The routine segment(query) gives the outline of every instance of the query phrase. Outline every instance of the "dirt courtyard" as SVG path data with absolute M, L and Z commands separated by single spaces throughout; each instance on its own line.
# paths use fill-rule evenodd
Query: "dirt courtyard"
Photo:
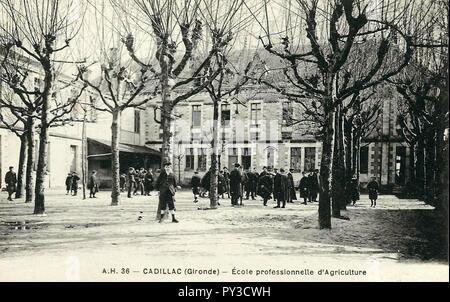
M 7 201 L 4 191 L 0 196 L 0 281 L 45 281 L 293 281 L 448 281 L 448 263 L 446 259 L 445 234 L 438 231 L 443 228 L 435 218 L 433 208 L 417 200 L 399 199 L 390 195 L 380 196 L 377 208 L 371 208 L 367 196 L 362 195 L 359 203 L 342 212 L 351 220 L 332 219 L 332 230 L 318 230 L 317 225 L 317 203 L 305 205 L 298 203 L 288 204 L 286 209 L 273 209 L 273 203 L 263 208 L 261 200 L 244 200 L 244 206 L 232 208 L 229 199 L 222 200 L 218 210 L 198 210 L 199 204 L 193 204 L 191 191 L 178 191 L 176 204 L 178 224 L 165 220 L 162 224 L 155 221 L 158 195 L 154 191 L 151 197 L 138 196 L 128 199 L 123 194 L 120 206 L 109 206 L 109 192 L 99 192 L 99 198 L 82 200 L 82 196 L 67 196 L 63 191 L 47 190 L 46 216 L 32 215 L 34 205 L 19 200 Z

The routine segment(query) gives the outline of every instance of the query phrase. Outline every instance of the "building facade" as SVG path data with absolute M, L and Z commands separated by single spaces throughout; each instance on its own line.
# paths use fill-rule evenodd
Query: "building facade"
M 219 165 L 230 168 L 238 161 L 246 170 L 256 168 L 260 172 L 263 166 L 290 169 L 294 169 L 294 180 L 299 181 L 302 171 L 308 171 L 320 168 L 322 149 L 321 142 L 313 135 L 317 126 L 308 121 L 300 105 L 285 99 L 275 92 L 256 87 L 240 94 L 239 99 L 235 98 L 223 101 L 219 111 L 221 128 L 219 134 L 220 146 Z M 377 126 L 371 134 L 363 140 L 360 156 L 360 180 L 363 185 L 369 181 L 371 177 L 376 177 L 380 184 L 389 190 L 407 184 L 411 159 L 411 150 L 401 137 L 397 123 L 397 100 L 387 98 L 383 103 Z M 213 114 L 213 104 L 208 94 L 203 93 L 177 105 L 174 110 L 175 120 L 172 127 L 174 135 L 172 139 L 174 172 L 178 175 L 182 183 L 187 184 L 195 171 L 204 174 L 210 166 Z M 145 114 L 145 144 L 154 149 L 160 150 L 162 141 L 162 129 L 155 119 L 159 121 L 159 113 L 150 107 Z

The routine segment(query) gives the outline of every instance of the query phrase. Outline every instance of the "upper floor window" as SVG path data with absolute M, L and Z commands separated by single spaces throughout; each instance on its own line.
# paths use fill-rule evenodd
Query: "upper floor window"
M 284 126 L 288 126 L 292 125 L 293 112 L 293 108 L 291 102 L 283 102 L 282 105 L 282 123 Z
M 258 125 L 258 124 L 262 117 L 261 114 L 261 103 L 251 103 L 251 116 L 250 114 L 251 125 Z
M 201 106 L 199 105 L 193 105 L 192 108 L 192 126 L 193 128 L 197 128 L 201 127 Z
M 140 133 L 140 111 L 139 109 L 135 109 L 134 114 L 134 132 L 136 133 Z
M 221 107 L 221 124 L 223 127 L 227 127 L 230 125 L 231 115 L 230 105 L 228 104 L 222 104 Z

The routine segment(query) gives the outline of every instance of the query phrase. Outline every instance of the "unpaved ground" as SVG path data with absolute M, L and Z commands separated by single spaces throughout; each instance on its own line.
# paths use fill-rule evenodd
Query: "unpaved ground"
M 198 205 L 192 202 L 191 193 L 187 191 L 177 193 L 177 216 L 179 224 L 171 223 L 169 219 L 160 224 L 154 220 L 158 196 L 124 198 L 118 207 L 109 207 L 109 192 L 100 192 L 98 199 L 83 200 L 79 197 L 67 196 L 61 191 L 49 191 L 46 204 L 47 216 L 32 215 L 33 206 L 22 201 L 7 202 L 4 193 L 0 198 L 0 280 L 90 280 L 149 281 L 164 280 L 221 281 L 232 280 L 291 281 L 341 280 L 374 281 L 433 280 L 448 281 L 448 265 L 444 257 L 443 239 L 432 208 L 416 200 L 400 200 L 393 196 L 381 196 L 376 209 L 370 208 L 367 197 L 363 196 L 360 203 L 344 212 L 351 220 L 332 219 L 333 230 L 318 230 L 317 225 L 317 204 L 288 204 L 287 209 L 275 209 L 271 206 L 263 207 L 261 201 L 244 201 L 245 206 L 237 208 L 231 207 L 228 199 L 222 201 L 221 207 L 216 210 L 197 210 Z M 248 271 L 233 275 L 233 269 L 309 269 L 315 273 L 292 276 L 279 272 L 256 276 Z M 319 274 L 320 269 L 367 270 L 366 275 L 344 275 L 337 278 Z M 171 274 L 168 270 L 176 268 L 215 268 L 221 272 L 217 275 L 193 273 Z M 143 273 L 146 268 L 160 268 L 159 272 L 151 274 Z M 109 274 L 111 268 L 119 270 Z

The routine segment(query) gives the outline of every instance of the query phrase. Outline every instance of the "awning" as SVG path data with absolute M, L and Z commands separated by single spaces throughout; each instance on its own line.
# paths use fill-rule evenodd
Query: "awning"
M 89 147 L 96 145 L 97 148 L 93 148 L 89 148 L 88 157 L 103 156 L 111 154 L 111 142 L 109 141 L 96 139 L 88 138 L 88 143 Z M 161 152 L 144 146 L 119 143 L 119 151 L 128 153 L 137 154 L 145 154 L 150 155 L 161 156 Z M 95 149 L 95 153 L 90 151 L 94 149 Z

